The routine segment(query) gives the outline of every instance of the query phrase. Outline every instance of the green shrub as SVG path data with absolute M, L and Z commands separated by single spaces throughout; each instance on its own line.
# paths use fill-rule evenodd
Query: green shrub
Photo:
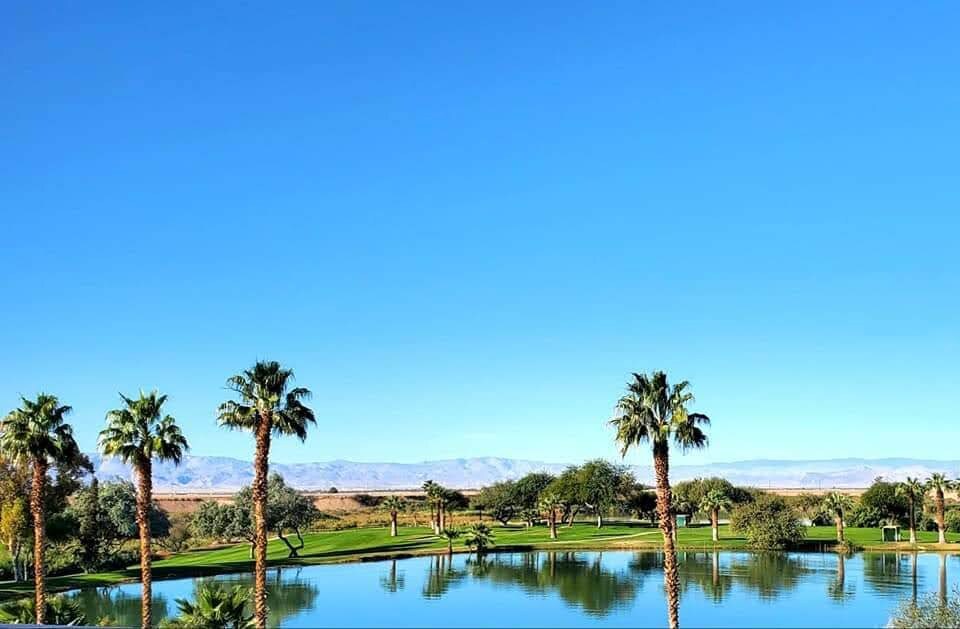
M 953 508 L 945 512 L 945 524 L 948 531 L 956 533 L 960 533 L 960 508 Z
M 930 594 L 920 599 L 915 603 L 909 599 L 902 601 L 887 626 L 898 629 L 906 629 L 936 627 L 960 627 L 960 594 L 956 589 L 946 602 L 941 601 L 938 595 Z
M 743 504 L 735 508 L 731 515 L 731 527 L 734 531 L 744 534 L 750 547 L 758 549 L 780 549 L 789 548 L 798 544 L 804 539 L 805 531 L 797 511 L 788 505 L 783 498 L 775 496 L 763 496 L 754 502 Z

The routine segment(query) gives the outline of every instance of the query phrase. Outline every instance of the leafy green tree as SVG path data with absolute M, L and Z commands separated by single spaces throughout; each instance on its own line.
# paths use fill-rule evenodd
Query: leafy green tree
M 848 519 L 849 525 L 857 527 L 875 527 L 888 523 L 906 523 L 908 512 L 908 503 L 904 496 L 896 489 L 897 485 L 877 477 L 872 484 L 859 498 L 858 504 Z
M 242 585 L 236 585 L 228 589 L 216 581 L 203 581 L 195 589 L 195 601 L 180 598 L 176 600 L 178 611 L 177 617 L 162 624 L 164 629 L 249 629 L 255 625 L 253 617 L 246 614 L 246 607 L 252 593 L 250 589 Z
M 71 407 L 61 404 L 54 395 L 41 394 L 34 400 L 21 398 L 22 406 L 8 414 L 0 423 L 0 453 L 17 463 L 32 466 L 32 481 L 30 497 L 30 511 L 34 528 L 34 571 L 36 624 L 44 624 L 47 606 L 45 580 L 45 544 L 46 540 L 44 496 L 48 480 L 46 476 L 51 465 L 57 466 L 74 464 L 84 459 L 73 436 L 72 428 L 64 419 L 72 411 Z
M 623 466 L 618 466 L 601 459 L 585 462 L 579 469 L 577 480 L 580 485 L 581 496 L 585 506 L 594 511 L 597 519 L 597 528 L 601 528 L 603 524 L 603 514 L 607 511 L 617 502 L 620 490 L 624 483 L 624 479 L 627 472 Z
M 29 534 L 29 521 L 27 504 L 25 498 L 14 498 L 1 504 L 0 509 L 0 535 L 10 557 L 14 581 L 19 582 L 26 578 L 27 569 L 24 550 Z
M 834 521 L 836 529 L 837 542 L 842 543 L 845 541 L 844 536 L 844 523 L 845 515 L 853 509 L 854 504 L 852 499 L 848 495 L 838 492 L 830 492 L 823 500 L 821 507 L 824 512 L 830 515 Z
M 896 488 L 896 493 L 907 501 L 908 509 L 908 513 L 909 539 L 911 544 L 916 544 L 916 507 L 923 504 L 923 499 L 926 492 L 926 488 L 917 478 L 913 478 L 908 476 L 904 482 L 898 484 Z
M 657 492 L 657 511 L 664 543 L 665 586 L 668 602 L 668 621 L 671 628 L 679 626 L 679 600 L 680 588 L 673 534 L 674 526 L 671 510 L 672 498 L 669 476 L 669 450 L 671 441 L 683 450 L 705 448 L 708 440 L 703 428 L 711 421 L 705 414 L 688 412 L 687 405 L 693 403 L 694 397 L 688 390 L 689 384 L 685 381 L 670 386 L 665 372 L 655 372 L 649 376 L 635 373 L 627 386 L 627 393 L 619 401 L 617 415 L 611 422 L 616 429 L 616 441 L 620 444 L 622 457 L 632 447 L 647 443 L 652 445 Z
M 760 550 L 778 550 L 793 547 L 803 540 L 805 533 L 797 512 L 780 496 L 764 496 L 751 503 L 745 503 L 734 508 L 731 514 L 731 529 L 745 535 L 748 543 L 752 548 Z
M 124 405 L 107 413 L 107 427 L 100 433 L 99 443 L 102 453 L 107 456 L 115 456 L 133 468 L 138 483 L 136 517 L 140 538 L 140 559 L 142 594 L 142 627 L 152 627 L 152 583 L 150 513 L 152 502 L 152 470 L 153 460 L 170 461 L 178 465 L 189 446 L 173 417 L 162 412 L 167 396 L 154 391 L 146 394 L 142 390 L 136 399 L 120 395 Z
M 583 488 L 580 478 L 580 468 L 576 466 L 569 466 L 552 482 L 549 488 L 563 503 L 561 521 L 566 521 L 568 527 L 573 526 L 575 518 L 585 503 Z
M 476 523 L 469 526 L 464 532 L 464 540 L 467 547 L 476 550 L 477 555 L 482 555 L 488 548 L 494 545 L 494 537 L 493 533 L 489 527 L 482 523 Z
M 75 626 L 86 624 L 86 618 L 78 602 L 64 595 L 58 595 L 49 598 L 46 602 L 46 609 L 43 615 L 47 622 L 54 625 Z M 0 623 L 11 624 L 32 624 L 36 615 L 36 601 L 26 598 L 0 604 Z
M 656 494 L 641 487 L 628 494 L 624 503 L 625 508 L 636 515 L 637 519 L 648 519 L 653 523 L 656 518 Z
M 493 518 L 505 525 L 509 522 L 516 512 L 514 501 L 513 481 L 502 481 L 481 489 L 478 499 L 482 502 Z
M 289 558 L 296 557 L 305 544 L 302 534 L 304 528 L 319 517 L 319 513 L 310 498 L 286 484 L 280 473 L 271 473 L 268 482 L 268 495 L 266 515 L 267 525 L 287 547 Z M 256 531 L 253 518 L 254 506 L 252 487 L 248 486 L 243 488 L 235 495 L 232 503 L 222 505 L 209 501 L 202 504 L 194 516 L 191 526 L 196 537 L 224 540 L 243 539 L 251 544 L 251 556 L 255 555 Z M 285 535 L 285 531 L 292 531 L 297 539 L 297 546 Z
M 517 509 L 528 514 L 526 519 L 528 526 L 533 524 L 530 516 L 536 517 L 538 513 L 538 505 L 540 494 L 556 479 L 551 474 L 540 472 L 534 472 L 517 479 L 513 484 L 513 503 Z
M 75 507 L 78 521 L 78 541 L 80 545 L 80 561 L 85 572 L 90 572 L 95 570 L 100 566 L 102 558 L 101 547 L 101 533 L 103 524 L 99 498 L 99 480 L 93 477 L 85 496 L 80 496 Z
M 395 538 L 398 534 L 398 514 L 406 509 L 407 503 L 403 496 L 390 495 L 379 505 L 388 512 L 391 520 L 390 531 L 390 535 Z
M 729 510 L 733 503 L 724 491 L 719 488 L 712 488 L 701 499 L 699 507 L 710 514 L 712 533 L 712 540 L 715 542 L 719 541 L 719 514 L 721 510 Z
M 932 491 L 934 495 L 934 501 L 935 519 L 938 531 L 938 544 L 946 544 L 945 492 L 957 488 L 957 482 L 940 473 L 934 473 L 926 480 L 926 487 L 928 491 Z
M 255 437 L 254 476 L 252 491 L 254 510 L 255 549 L 254 592 L 256 627 L 266 629 L 268 615 L 266 574 L 267 564 L 267 503 L 270 443 L 273 435 L 294 435 L 302 441 L 306 439 L 308 425 L 315 423 L 314 412 L 303 403 L 310 395 L 310 390 L 301 387 L 289 388 L 294 376 L 292 370 L 284 369 L 276 361 L 262 361 L 256 363 L 252 368 L 230 378 L 226 383 L 239 399 L 221 403 L 218 411 L 219 424 L 232 429 L 251 431 Z

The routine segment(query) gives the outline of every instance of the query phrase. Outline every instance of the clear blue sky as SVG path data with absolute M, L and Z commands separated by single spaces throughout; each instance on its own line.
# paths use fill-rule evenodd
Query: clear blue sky
M 957 158 L 960 137 L 959 6 L 951 3 L 790 4 L 504 3 L 60 3 L 10 2 L 0 19 L 0 205 L 4 214 L 0 255 L 0 408 L 14 408 L 20 395 L 51 391 L 72 405 L 81 445 L 89 450 L 118 391 L 160 387 L 199 453 L 250 458 L 251 438 L 215 428 L 225 378 L 263 357 L 294 367 L 300 384 L 313 390 L 319 426 L 307 443 L 276 442 L 275 460 L 419 460 L 484 454 L 567 462 L 616 454 L 606 421 L 630 371 L 660 368 L 691 381 L 700 409 L 714 417 L 711 448 L 686 463 L 763 457 L 908 456 L 956 459 L 960 276 Z

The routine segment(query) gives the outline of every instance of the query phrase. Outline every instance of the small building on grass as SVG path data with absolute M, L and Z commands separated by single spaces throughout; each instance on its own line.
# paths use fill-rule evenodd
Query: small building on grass
M 901 542 L 900 526 L 896 525 L 885 525 L 881 527 L 881 538 L 883 542 Z

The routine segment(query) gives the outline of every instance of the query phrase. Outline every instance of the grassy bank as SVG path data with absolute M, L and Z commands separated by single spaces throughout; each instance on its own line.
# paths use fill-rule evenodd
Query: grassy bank
M 304 536 L 305 544 L 298 558 L 289 558 L 286 546 L 279 540 L 270 540 L 268 558 L 272 565 L 308 565 L 432 554 L 446 551 L 446 542 L 433 536 L 427 527 L 401 528 L 399 537 L 390 537 L 387 528 L 369 528 L 313 533 Z M 634 523 L 612 523 L 600 529 L 585 523 L 579 523 L 572 528 L 560 527 L 558 540 L 550 540 L 547 527 L 494 527 L 496 550 L 549 550 L 656 549 L 662 545 L 659 529 Z M 154 567 L 154 579 L 190 577 L 252 570 L 249 545 L 241 544 L 222 548 L 190 550 L 156 561 Z M 679 529 L 678 548 L 685 550 L 743 550 L 747 548 L 745 539 L 730 532 L 727 526 L 721 526 L 721 540 L 715 545 L 711 540 L 711 530 L 707 525 Z M 139 573 L 136 565 L 124 570 L 49 578 L 47 583 L 51 591 L 113 584 L 138 580 Z M 878 529 L 847 528 L 846 534 L 848 541 L 867 550 L 886 551 L 912 549 L 909 544 L 881 543 Z M 810 527 L 802 550 L 827 550 L 835 540 L 834 527 Z M 917 550 L 955 550 L 960 552 L 960 534 L 949 534 L 947 547 L 938 547 L 936 533 L 920 532 Z M 0 600 L 25 595 L 32 591 L 32 583 L 2 582 L 0 586 Z M 467 550 L 460 544 L 453 546 L 456 552 Z

